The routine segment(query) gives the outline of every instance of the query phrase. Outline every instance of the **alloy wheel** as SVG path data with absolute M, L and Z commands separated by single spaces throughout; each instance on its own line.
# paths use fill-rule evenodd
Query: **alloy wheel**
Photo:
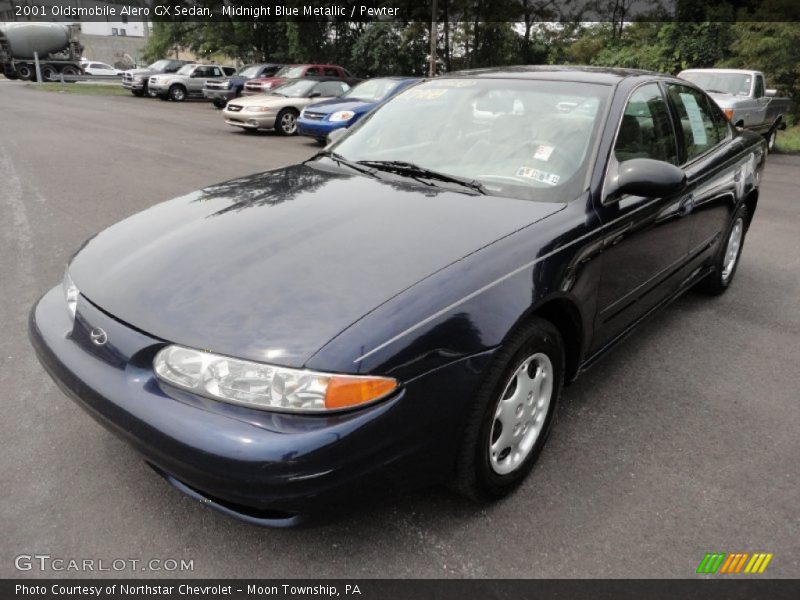
M 296 121 L 296 117 L 292 112 L 287 112 L 282 116 L 281 121 L 281 127 L 283 132 L 288 135 L 291 135 L 295 133 L 297 126 Z
M 743 220 L 740 216 L 736 221 L 732 229 L 727 242 L 724 259 L 723 260 L 722 281 L 727 282 L 731 277 L 737 263 L 743 235 L 744 227 Z
M 496 407 L 488 448 L 491 468 L 498 474 L 505 475 L 517 470 L 530 454 L 543 429 L 547 416 L 553 392 L 554 380 L 554 368 L 550 359 L 545 353 L 536 353 L 525 359 L 514 372 L 507 383 Z

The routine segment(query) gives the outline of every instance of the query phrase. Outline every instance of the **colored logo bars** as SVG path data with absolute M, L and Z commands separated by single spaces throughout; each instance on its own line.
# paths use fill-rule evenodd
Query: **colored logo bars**
M 769 563 L 773 557 L 773 553 L 706 553 L 700 564 L 697 568 L 696 573 L 701 574 L 737 574 L 742 573 L 749 574 L 764 573 Z

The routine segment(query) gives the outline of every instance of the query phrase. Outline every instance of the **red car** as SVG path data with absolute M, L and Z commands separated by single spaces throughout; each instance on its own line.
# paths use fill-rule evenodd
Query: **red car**
M 352 85 L 359 80 L 342 67 L 337 65 L 321 64 L 301 64 L 299 65 L 287 65 L 272 76 L 252 79 L 245 83 L 243 94 L 250 95 L 264 93 L 280 85 L 290 79 L 321 76 L 339 78 Z

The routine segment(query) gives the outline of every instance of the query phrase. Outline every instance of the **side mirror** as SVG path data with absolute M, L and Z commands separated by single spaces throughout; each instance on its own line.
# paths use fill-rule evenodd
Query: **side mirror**
M 343 127 L 334 130 L 329 133 L 327 137 L 327 141 L 326 145 L 330 145 L 337 141 L 341 138 L 347 133 L 347 128 Z
M 320 97 L 322 96 L 321 92 L 315 91 L 316 92 L 311 92 L 308 97 L 309 98 L 315 98 Z
M 621 194 L 627 194 L 646 197 L 664 197 L 679 193 L 686 187 L 686 176 L 682 169 L 666 162 L 643 158 L 637 158 L 622 162 L 618 165 L 617 174 L 613 179 L 615 196 Z
M 777 94 L 777 90 L 775 89 L 766 89 L 765 92 L 765 96 L 768 97 L 775 97 Z

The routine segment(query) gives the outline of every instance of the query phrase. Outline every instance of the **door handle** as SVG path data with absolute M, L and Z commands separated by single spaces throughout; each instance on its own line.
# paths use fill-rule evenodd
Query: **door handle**
M 688 195 L 681 199 L 678 208 L 678 212 L 680 216 L 685 216 L 692 212 L 694 205 L 694 199 L 692 195 Z

